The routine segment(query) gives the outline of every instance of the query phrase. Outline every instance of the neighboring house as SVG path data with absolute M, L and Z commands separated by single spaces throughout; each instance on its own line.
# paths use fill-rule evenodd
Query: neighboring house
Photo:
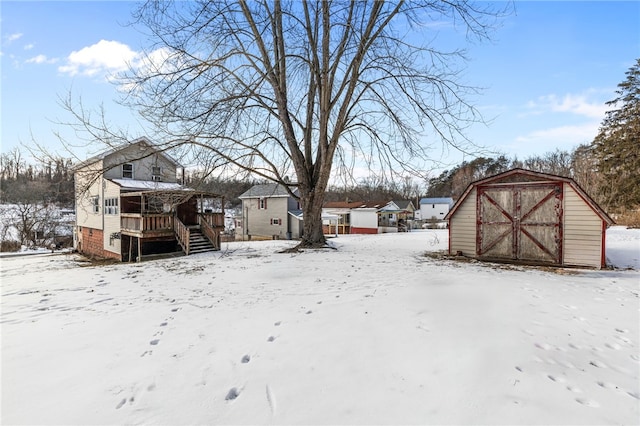
M 453 198 L 447 197 L 442 197 L 440 198 L 424 198 L 420 199 L 420 203 L 419 214 L 416 214 L 416 219 L 420 219 L 426 221 L 443 220 L 454 204 Z
M 352 202 L 342 203 L 338 202 L 326 203 L 322 213 L 336 215 L 339 217 L 338 222 L 338 233 L 367 234 L 372 234 L 405 231 L 409 229 L 409 221 L 413 216 L 413 204 L 409 201 L 378 201 L 374 202 Z M 332 233 L 333 228 L 329 227 L 325 232 Z
M 605 246 L 606 228 L 615 222 L 570 178 L 519 169 L 514 169 L 509 171 L 471 183 L 446 217 L 449 222 L 449 253 L 484 259 L 533 264 L 547 264 L 567 266 L 583 266 L 601 268 L 606 265 Z
M 338 201 L 340 202 L 326 202 L 323 207 L 322 212 L 323 217 L 331 217 L 335 218 L 334 220 L 326 219 L 323 220 L 323 228 L 325 234 L 351 234 L 351 210 L 362 205 L 362 202 Z
M 303 218 L 298 201 L 291 195 L 283 185 L 272 183 L 253 186 L 239 197 L 242 201 L 243 227 L 242 225 L 243 235 L 250 239 L 254 237 L 265 237 L 275 239 L 299 239 L 303 232 Z M 297 189 L 292 190 L 295 194 Z
M 195 191 L 177 183 L 177 169 L 181 167 L 176 161 L 156 147 L 147 138 L 140 138 L 120 148 L 104 152 L 81 163 L 74 168 L 76 199 L 76 220 L 74 234 L 74 245 L 79 252 L 92 256 L 118 259 L 122 261 L 140 260 L 144 255 L 175 252 L 182 250 L 187 254 L 220 248 L 220 233 L 224 228 L 224 213 L 215 213 L 203 208 L 205 199 L 220 198 L 214 194 Z

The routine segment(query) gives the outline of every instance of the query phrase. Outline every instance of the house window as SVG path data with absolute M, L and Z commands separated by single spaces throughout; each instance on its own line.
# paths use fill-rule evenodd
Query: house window
M 271 225 L 282 225 L 282 220 L 279 218 L 272 218 L 271 221 Z
M 259 201 L 259 209 L 263 210 L 266 209 L 267 209 L 267 199 L 265 198 L 260 198 Z
M 162 171 L 160 166 L 153 166 L 152 169 L 152 180 L 155 181 L 162 181 Z
M 133 164 L 129 163 L 126 163 L 122 165 L 122 177 L 124 178 L 133 179 L 134 174 L 133 173 Z
M 99 196 L 92 196 L 91 198 L 92 212 L 95 213 L 99 213 L 99 208 L 100 204 L 99 200 Z
M 105 198 L 105 202 L 104 213 L 107 215 L 117 215 L 118 213 L 118 199 L 119 198 L 116 197 L 112 198 Z

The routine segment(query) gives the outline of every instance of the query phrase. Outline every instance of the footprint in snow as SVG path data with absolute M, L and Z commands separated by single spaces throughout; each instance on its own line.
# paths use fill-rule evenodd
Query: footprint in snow
M 551 375 L 547 375 L 548 378 L 553 381 L 559 383 L 565 383 L 566 381 L 566 379 L 562 377 L 558 376 Z
M 160 340 L 159 339 L 155 339 L 150 341 L 150 345 L 158 345 L 158 344 Z
M 271 342 L 275 341 L 276 337 L 274 336 L 268 336 L 270 337 L 266 340 L 269 342 Z
M 250 355 L 246 354 L 248 355 L 244 355 L 241 360 L 242 363 L 249 363 L 251 358 Z
M 578 398 L 574 399 L 579 403 L 586 406 L 596 408 L 600 406 L 596 401 L 590 399 L 584 398 Z
M 234 400 L 239 396 L 240 392 L 236 387 L 232 387 L 228 392 L 225 398 L 226 401 Z

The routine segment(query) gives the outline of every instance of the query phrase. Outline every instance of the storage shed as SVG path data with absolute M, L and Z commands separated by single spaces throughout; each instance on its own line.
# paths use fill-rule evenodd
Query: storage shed
M 446 217 L 449 222 L 449 253 L 488 260 L 601 268 L 606 265 L 605 248 L 606 228 L 615 222 L 585 193 L 573 179 L 521 169 L 512 170 L 471 183 L 454 205 Z

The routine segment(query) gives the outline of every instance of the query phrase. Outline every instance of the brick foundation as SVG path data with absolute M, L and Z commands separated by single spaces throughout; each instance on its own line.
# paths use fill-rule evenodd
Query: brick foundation
M 79 248 L 79 252 L 91 257 L 111 258 L 121 260 L 121 255 L 116 253 L 105 250 L 104 247 L 103 231 L 102 230 L 85 227 L 82 227 L 81 245 Z

